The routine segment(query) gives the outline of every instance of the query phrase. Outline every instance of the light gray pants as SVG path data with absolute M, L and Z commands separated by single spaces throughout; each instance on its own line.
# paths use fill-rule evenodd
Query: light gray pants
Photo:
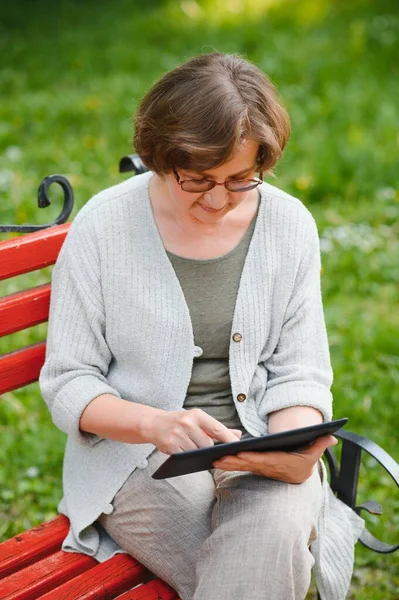
M 167 457 L 157 450 L 150 457 L 147 469 L 134 471 L 113 499 L 114 512 L 110 515 L 102 514 L 98 520 L 111 537 L 125 550 L 174 588 L 183 600 L 304 600 L 308 590 L 314 561 L 308 547 L 316 537 L 322 494 L 320 477 L 317 471 L 304 483 L 297 485 L 284 483 L 257 476 L 247 472 L 226 472 L 218 469 L 162 480 L 154 480 L 150 476 Z

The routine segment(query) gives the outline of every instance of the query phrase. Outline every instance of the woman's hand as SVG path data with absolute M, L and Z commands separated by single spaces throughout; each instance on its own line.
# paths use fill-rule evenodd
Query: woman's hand
M 249 471 L 255 474 L 288 483 L 298 484 L 302 483 L 312 475 L 315 465 L 324 453 L 325 449 L 336 444 L 338 440 L 331 435 L 326 435 L 319 438 L 310 446 L 303 450 L 292 452 L 273 451 L 263 452 L 242 452 L 234 456 L 226 456 L 214 462 L 213 467 L 228 471 Z
M 241 436 L 241 431 L 227 428 L 221 423 L 200 409 L 195 408 L 187 410 L 183 409 L 174 411 L 157 410 L 157 412 L 152 419 L 146 436 L 149 442 L 153 444 L 162 452 L 170 454 L 212 446 L 214 444 L 213 439 L 222 442 L 234 442 L 239 440 Z

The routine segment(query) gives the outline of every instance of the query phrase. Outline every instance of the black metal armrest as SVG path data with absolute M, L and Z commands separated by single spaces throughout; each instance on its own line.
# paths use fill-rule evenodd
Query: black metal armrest
M 127 155 L 121 158 L 119 164 L 119 172 L 121 173 L 125 172 L 134 171 L 136 175 L 139 174 L 144 173 L 148 170 L 142 161 L 140 157 L 136 154 L 130 154 L 132 155 Z
M 384 450 L 374 442 L 360 435 L 341 429 L 334 435 L 342 440 L 342 448 L 341 461 L 339 466 L 332 449 L 328 449 L 326 455 L 331 477 L 331 488 L 336 493 L 337 497 L 359 514 L 364 510 L 372 514 L 382 514 L 382 506 L 372 500 L 356 506 L 356 500 L 359 472 L 361 461 L 361 454 L 363 450 L 377 460 L 399 487 L 399 464 Z M 365 528 L 360 538 L 361 543 L 370 549 L 380 553 L 391 553 L 399 549 L 399 544 L 393 545 L 387 544 L 378 540 Z

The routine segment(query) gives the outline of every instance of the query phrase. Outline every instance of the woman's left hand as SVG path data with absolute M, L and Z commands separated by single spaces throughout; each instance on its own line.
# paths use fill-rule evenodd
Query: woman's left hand
M 312 475 L 315 465 L 328 447 L 335 445 L 337 443 L 337 439 L 331 435 L 326 435 L 319 438 L 310 446 L 304 449 L 293 452 L 272 451 L 264 452 L 242 452 L 236 455 L 230 455 L 218 460 L 213 463 L 214 468 L 230 471 L 249 471 L 257 475 L 289 483 L 297 484 L 302 483 Z

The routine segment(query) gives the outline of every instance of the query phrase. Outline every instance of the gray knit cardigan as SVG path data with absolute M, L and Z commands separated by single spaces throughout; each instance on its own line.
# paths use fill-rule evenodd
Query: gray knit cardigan
M 123 550 L 94 523 L 101 513 L 111 514 L 113 497 L 134 469 L 147 467 L 147 458 L 154 448 L 151 444 L 126 444 L 79 431 L 79 419 L 86 406 L 98 395 L 109 393 L 129 401 L 169 410 L 181 409 L 190 379 L 196 348 L 190 316 L 181 287 L 166 253 L 154 219 L 148 194 L 150 172 L 129 179 L 96 195 L 82 208 L 74 220 L 53 271 L 46 359 L 40 375 L 40 387 L 55 424 L 68 435 L 63 468 L 63 497 L 57 509 L 70 519 L 70 530 L 63 544 L 63 550 L 88 554 L 101 562 Z M 239 417 L 247 431 L 256 436 L 267 434 L 268 415 L 273 411 L 297 405 L 316 407 L 327 421 L 332 417 L 332 376 L 320 289 L 320 254 L 317 230 L 313 217 L 299 200 L 264 182 L 260 187 L 261 203 L 255 228 L 244 266 L 236 302 L 232 331 L 242 333 L 241 344 L 230 343 L 230 371 L 232 391 Z M 353 549 L 364 522 L 332 495 L 325 478 L 325 491 L 318 538 L 311 549 L 316 561 L 314 570 L 318 588 L 324 600 L 343 600 L 347 594 L 353 567 Z M 235 400 L 239 394 L 245 394 L 246 401 Z

